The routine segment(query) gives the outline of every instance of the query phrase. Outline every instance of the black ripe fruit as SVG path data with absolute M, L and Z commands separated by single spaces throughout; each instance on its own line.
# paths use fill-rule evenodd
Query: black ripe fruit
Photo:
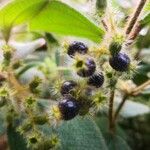
M 113 56 L 109 59 L 109 63 L 111 67 L 117 71 L 123 72 L 128 70 L 130 63 L 130 58 L 128 57 L 129 56 L 123 53 L 118 53 L 117 55 Z
M 79 111 L 79 105 L 75 98 L 68 96 L 70 97 L 64 97 L 64 98 L 61 102 L 60 101 L 58 106 L 63 120 L 70 120 L 74 118 L 74 117 L 78 115 Z
M 62 84 L 61 89 L 60 91 L 62 95 L 65 95 L 70 93 L 70 91 L 74 89 L 77 85 L 77 83 L 75 81 L 69 80 L 67 81 L 66 81 Z
M 98 88 L 102 86 L 104 82 L 104 75 L 101 73 L 96 73 L 92 75 L 88 80 L 88 85 L 94 86 L 94 87 Z
M 69 45 L 68 50 L 68 52 L 67 52 L 70 57 L 75 57 L 73 56 L 77 53 L 82 54 L 86 54 L 88 50 L 88 48 L 84 43 L 76 41 L 73 42 L 73 43 Z

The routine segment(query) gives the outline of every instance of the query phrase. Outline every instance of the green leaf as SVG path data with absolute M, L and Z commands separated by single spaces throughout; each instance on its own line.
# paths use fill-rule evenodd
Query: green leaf
M 108 146 L 108 149 L 111 150 L 131 150 L 129 146 L 127 145 L 126 141 L 124 141 L 121 137 L 113 135 L 108 135 L 108 144 L 107 142 Z
M 59 150 L 108 150 L 105 143 L 104 139 L 98 127 L 93 120 L 89 117 L 81 118 L 83 117 L 76 117 L 76 118 L 70 121 L 64 121 L 61 125 L 56 127 L 56 129 L 53 129 L 46 126 L 43 129 L 42 127 L 43 132 L 47 134 L 49 136 L 55 131 L 56 135 L 57 133 L 60 139 L 60 146 Z
M 99 129 L 96 125 L 92 119 L 88 118 L 89 117 L 83 118 L 78 117 L 70 121 L 64 122 L 58 130 L 57 130 L 59 135 L 61 139 L 61 150 L 107 150 L 104 140 L 101 133 Z
M 102 132 L 102 133 L 105 139 L 106 138 L 108 137 L 105 137 L 108 133 L 109 131 L 109 124 L 108 117 L 97 116 L 95 119 L 95 121 L 98 126 Z M 121 127 L 117 124 L 116 123 L 115 130 L 115 135 L 118 136 L 119 136 L 125 140 L 127 140 L 127 135 L 126 134 Z
M 74 9 L 67 5 L 59 1 L 55 0 L 14 0 L 14 1 L 10 3 L 4 7 L 0 10 L 0 26 L 6 28 L 10 28 L 13 26 L 24 23 L 29 23 L 29 28 L 32 30 L 36 31 L 49 32 L 66 35 L 77 36 L 85 38 L 87 38 L 94 41 L 95 42 L 99 42 L 103 39 L 104 31 L 80 13 Z M 9 31 L 9 29 L 6 30 Z
M 7 132 L 7 136 L 10 150 L 21 150 L 19 149 L 24 150 L 30 150 L 26 147 L 27 145 L 24 138 L 17 132 L 16 133 L 16 128 L 10 125 L 9 127 L 8 125 Z
M 96 25 L 91 22 L 85 17 L 76 11 L 72 8 L 63 3 L 53 0 L 55 1 L 50 1 L 39 15 L 38 15 L 31 21 L 30 26 L 31 30 L 35 30 L 42 31 L 51 32 L 66 35 L 72 35 L 89 38 L 90 39 L 96 42 L 99 42 L 102 38 L 104 33 L 102 29 L 99 29 Z

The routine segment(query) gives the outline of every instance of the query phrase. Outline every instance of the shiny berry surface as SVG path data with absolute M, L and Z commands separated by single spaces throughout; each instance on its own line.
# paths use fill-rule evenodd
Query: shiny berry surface
M 95 74 L 91 76 L 88 80 L 88 85 L 94 86 L 94 87 L 98 88 L 102 86 L 104 82 L 104 77 L 102 73 L 95 73 Z
M 64 120 L 70 120 L 74 118 L 74 117 L 78 115 L 79 111 L 79 105 L 77 101 L 72 97 L 65 97 L 61 102 L 60 101 L 58 106 L 62 116 L 63 121 Z
M 123 72 L 128 70 L 130 63 L 130 58 L 128 57 L 129 56 L 123 53 L 118 53 L 118 54 L 110 58 L 109 61 L 110 66 L 117 71 Z
M 74 53 L 86 54 L 88 50 L 88 48 L 84 43 L 75 41 L 68 47 L 68 52 L 67 52 L 70 57 L 72 57 L 76 54 Z
M 96 65 L 94 60 L 91 58 L 87 58 L 84 63 L 85 67 L 80 67 L 82 68 L 78 69 L 77 74 L 82 77 L 88 77 L 92 75 L 94 74 L 92 73 L 94 73 L 96 69 Z
M 64 95 L 69 94 L 72 89 L 77 86 L 77 83 L 75 81 L 69 80 L 67 81 L 66 81 L 62 84 L 61 89 L 60 91 L 62 95 Z

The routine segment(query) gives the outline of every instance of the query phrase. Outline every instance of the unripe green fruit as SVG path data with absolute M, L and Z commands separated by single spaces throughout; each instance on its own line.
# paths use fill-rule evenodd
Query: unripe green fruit
M 110 50 L 111 55 L 117 55 L 120 51 L 122 48 L 122 44 L 121 44 L 117 42 L 112 42 L 109 47 L 109 52 Z
M 112 38 L 112 40 L 109 46 L 109 50 L 112 56 L 115 56 L 116 55 L 121 51 L 123 43 L 124 43 L 125 39 L 125 37 L 121 34 L 115 34 Z
M 31 144 L 36 144 L 38 141 L 39 140 L 35 137 L 31 137 L 30 136 L 29 141 Z
M 0 107 L 3 107 L 6 103 L 7 102 L 5 98 L 3 96 L 0 100 Z
M 34 116 L 33 119 L 34 123 L 39 125 L 43 125 L 48 122 L 48 120 L 47 116 Z

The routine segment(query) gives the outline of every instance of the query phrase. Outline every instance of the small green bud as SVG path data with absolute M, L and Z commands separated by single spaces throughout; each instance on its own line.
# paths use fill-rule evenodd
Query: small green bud
M 22 134 L 23 134 L 31 130 L 32 128 L 32 124 L 30 122 L 26 122 L 22 124 L 18 129 L 18 131 Z
M 112 42 L 109 47 L 109 48 L 111 55 L 117 55 L 120 51 L 122 48 L 122 44 L 116 42 Z
M 78 98 L 79 103 L 80 107 L 79 114 L 81 116 L 86 116 L 84 115 L 88 114 L 90 107 L 91 109 L 92 103 L 91 99 L 88 98 L 84 96 L 82 96 Z
M 11 59 L 12 53 L 12 48 L 10 48 L 10 47 L 6 45 L 6 46 L 3 47 L 3 53 L 4 59 L 9 60 Z
M 48 150 L 53 148 L 59 145 L 59 138 L 55 135 L 53 135 L 50 139 L 46 139 L 41 142 L 38 144 L 38 148 L 35 150 Z
M 48 117 L 46 115 L 42 116 L 43 115 L 37 115 L 39 116 L 35 116 L 34 115 L 33 120 L 34 123 L 39 125 L 43 125 L 48 122 Z
M 0 97 L 0 107 L 2 107 L 6 105 L 7 103 L 7 98 L 5 97 Z
M 34 136 L 29 138 L 29 142 L 32 144 L 36 144 L 38 141 L 38 139 Z
M 10 65 L 10 61 L 12 57 L 12 48 L 6 45 L 3 47 L 3 54 L 4 58 L 3 62 L 4 66 L 9 66 Z
M 20 61 L 18 61 L 14 63 L 12 67 L 14 68 L 12 69 L 17 69 L 22 66 L 22 62 Z
M 35 106 L 36 100 L 34 97 L 31 96 L 25 99 L 25 105 L 27 108 L 31 108 Z
M 101 16 L 105 13 L 105 10 L 107 6 L 107 0 L 96 0 L 96 7 L 98 15 Z
M 9 94 L 8 90 L 10 90 L 5 87 L 1 87 L 0 90 L 0 97 L 7 98 L 8 98 Z
M 34 80 L 30 82 L 32 83 L 29 84 L 30 91 L 35 94 L 39 94 L 40 90 L 39 91 L 38 87 L 42 82 L 42 80 L 38 77 L 37 76 L 33 79 Z
M 120 35 L 115 35 L 112 40 L 112 41 L 109 46 L 109 50 L 111 54 L 112 55 L 116 55 L 121 51 L 123 43 L 124 43 L 124 36 Z
M 112 78 L 113 75 L 112 72 L 106 72 L 107 79 L 108 78 Z

